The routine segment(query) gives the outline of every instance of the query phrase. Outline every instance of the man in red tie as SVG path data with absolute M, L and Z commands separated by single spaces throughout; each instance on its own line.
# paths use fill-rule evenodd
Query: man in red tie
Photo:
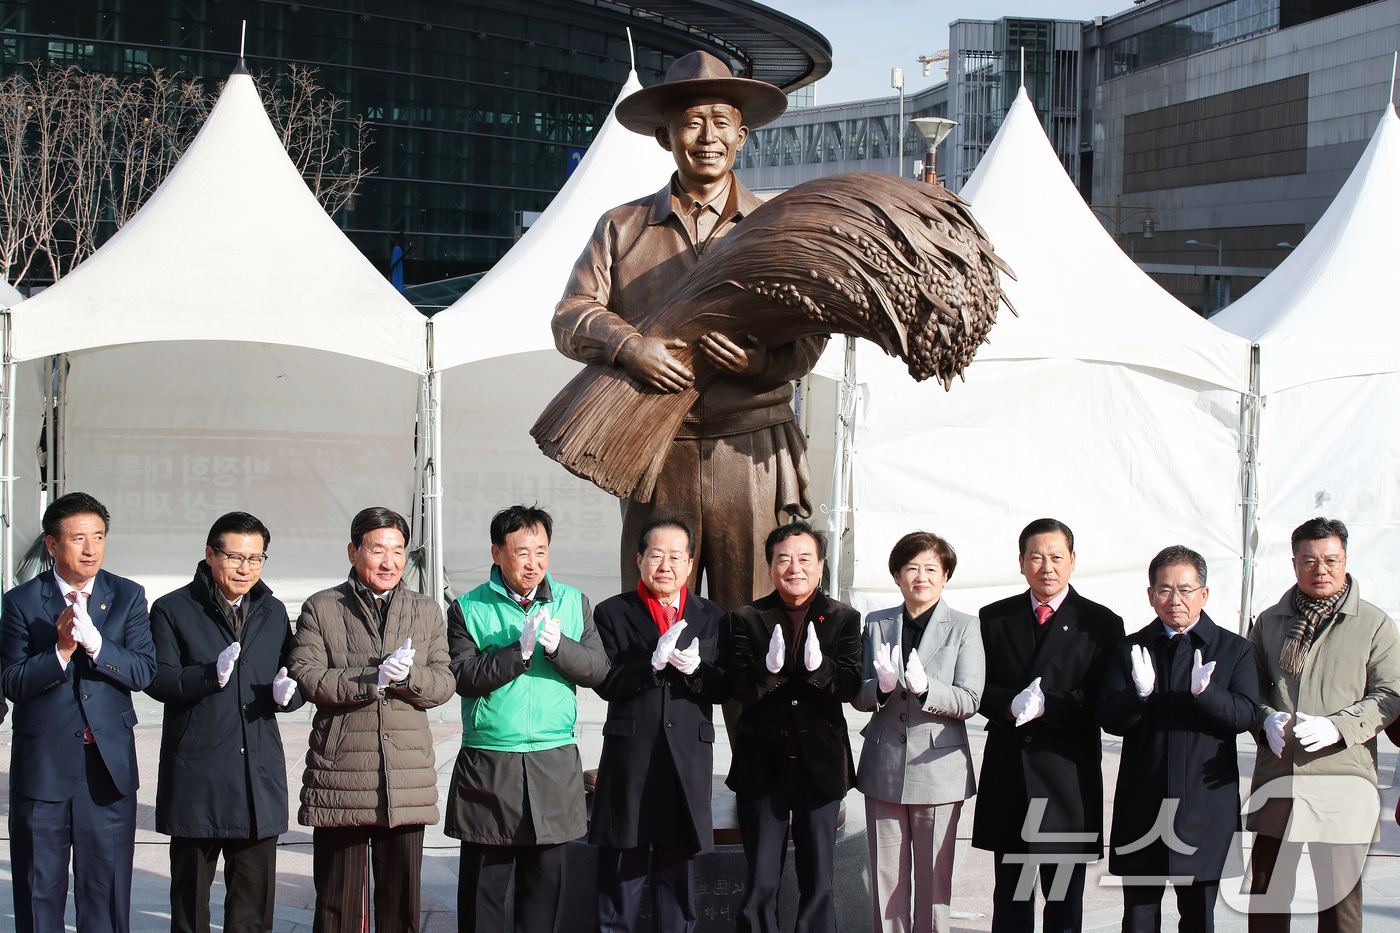
M 609 704 L 588 840 L 598 847 L 598 908 L 600 933 L 628 933 L 635 928 L 650 854 L 653 927 L 660 933 L 689 933 L 696 921 L 693 856 L 712 849 L 711 800 L 714 744 L 713 705 L 730 697 L 722 662 L 727 641 L 726 610 L 686 589 L 696 546 L 689 526 L 679 519 L 662 517 L 649 521 L 641 529 L 637 545 L 640 580 L 636 589 L 603 601 L 595 610 L 595 623 L 611 664 L 607 678 L 595 689 Z
M 995 876 L 992 933 L 1034 930 L 1034 884 L 1037 873 L 1046 902 L 1043 915 L 1044 933 L 1078 933 L 1082 924 L 1082 899 L 1086 864 L 1102 857 L 1102 806 L 1101 737 L 1094 710 L 1100 679 L 1111 648 L 1124 636 L 1123 620 L 1112 611 L 1079 595 L 1068 583 L 1075 566 L 1074 535 L 1064 523 L 1048 517 L 1031 522 L 1019 536 L 1019 565 L 1030 591 L 984 606 L 980 612 L 987 671 L 980 711 L 987 719 L 987 735 L 971 844 L 994 852 Z
M 54 568 L 5 593 L 0 618 L 0 660 L 4 692 L 14 703 L 9 824 L 16 929 L 20 932 L 63 930 L 71 860 L 78 933 L 124 933 L 129 930 L 138 780 L 133 728 L 137 721 L 130 694 L 150 684 L 156 664 L 144 590 L 134 582 L 102 570 L 110 513 L 89 494 L 74 492 L 54 500 L 43 516 L 45 543 Z

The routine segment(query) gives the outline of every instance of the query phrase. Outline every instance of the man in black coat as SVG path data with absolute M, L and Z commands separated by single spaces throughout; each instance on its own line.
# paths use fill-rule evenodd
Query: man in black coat
M 1208 596 L 1206 562 L 1200 554 L 1179 544 L 1162 550 L 1150 563 L 1148 596 L 1158 619 L 1119 643 L 1111 654 L 1102 679 L 1097 713 L 1104 730 L 1124 737 L 1110 837 L 1110 872 L 1124 878 L 1124 933 L 1158 933 L 1161 927 L 1161 902 L 1168 877 L 1176 890 L 1181 932 L 1206 933 L 1213 930 L 1213 914 L 1222 870 L 1240 825 L 1236 735 L 1252 726 L 1258 703 L 1258 686 L 1251 648 L 1246 639 L 1218 627 L 1203 611 Z
M 172 933 L 208 933 L 210 926 L 210 889 L 221 852 L 224 859 L 225 899 L 223 928 L 230 933 L 261 933 L 273 927 L 277 838 L 288 828 L 288 801 L 283 746 L 275 713 L 299 708 L 304 700 L 285 667 L 293 639 L 286 609 L 260 577 L 271 535 L 265 525 L 247 512 L 231 512 L 217 519 L 208 535 L 204 561 L 198 564 L 191 583 L 156 600 L 151 610 L 151 624 L 158 670 L 146 693 L 165 704 L 156 804 L 156 831 L 170 836 Z
M 790 819 L 800 897 L 794 933 L 835 933 L 833 877 L 837 820 L 841 801 L 854 782 L 855 771 L 842 707 L 860 691 L 862 661 L 860 613 L 818 592 L 826 549 L 825 537 L 800 520 L 777 527 L 766 539 L 765 554 L 775 592 L 730 613 L 730 674 L 735 696 L 743 708 L 735 727 L 728 786 L 734 791 L 748 870 L 737 927 L 738 933 L 778 933 L 777 901 Z
M 727 640 L 726 613 L 721 607 L 686 590 L 695 544 L 690 528 L 679 519 L 657 518 L 642 526 L 638 543 L 639 587 L 603 602 L 594 610 L 594 621 L 610 662 L 609 674 L 595 691 L 609 703 L 588 838 L 598 848 L 598 904 L 600 933 L 628 933 L 635 928 L 650 855 L 654 928 L 661 933 L 688 933 L 695 928 L 694 855 L 712 849 L 711 800 L 715 730 L 711 707 L 729 698 L 727 680 L 720 665 Z
M 1034 883 L 1037 872 L 1046 899 L 1042 925 L 1045 933 L 1078 933 L 1082 924 L 1082 899 L 1086 864 L 1102 857 L 1102 805 L 1103 797 L 1101 736 L 1094 711 L 1102 671 L 1110 649 L 1125 635 L 1121 618 L 1105 607 L 1082 597 L 1067 584 L 1075 565 L 1073 534 L 1064 523 L 1048 517 L 1031 522 L 1019 535 L 1019 567 L 1030 591 L 982 607 L 980 615 L 987 670 L 980 711 L 987 719 L 987 735 L 971 844 L 994 853 L 995 876 L 992 933 L 1019 933 L 1034 929 Z

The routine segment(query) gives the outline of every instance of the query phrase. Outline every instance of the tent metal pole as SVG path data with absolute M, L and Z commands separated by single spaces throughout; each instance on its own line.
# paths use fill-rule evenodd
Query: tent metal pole
M 14 535 L 14 486 L 13 463 L 17 365 L 12 361 L 11 346 L 11 314 L 7 309 L 3 314 L 3 345 L 4 361 L 3 384 L 3 433 L 0 437 L 0 442 L 3 446 L 3 488 L 0 494 L 0 519 L 3 523 L 3 540 L 0 545 L 3 549 L 3 564 L 0 568 L 0 588 L 7 593 L 15 584 Z
M 855 338 L 846 336 L 843 372 L 837 391 L 835 427 L 835 442 L 831 504 L 828 510 L 828 532 L 829 544 L 828 563 L 831 585 L 831 595 L 838 600 L 842 599 L 842 569 L 845 539 L 850 509 L 848 502 L 850 451 L 853 440 L 856 392 L 856 379 Z
M 428 352 L 428 374 L 429 384 L 427 417 L 430 449 L 430 462 L 428 495 L 430 510 L 432 576 L 434 597 L 446 611 L 446 591 L 441 468 L 442 443 L 441 436 L 441 373 L 435 368 L 432 320 L 427 326 Z
M 1252 626 L 1252 593 L 1257 551 L 1257 534 L 1256 525 L 1258 514 L 1257 466 L 1261 401 L 1260 396 L 1260 347 L 1256 343 L 1251 349 L 1249 392 L 1242 398 L 1241 437 L 1240 441 L 1243 463 L 1242 490 L 1242 577 L 1240 619 L 1240 633 L 1247 633 Z

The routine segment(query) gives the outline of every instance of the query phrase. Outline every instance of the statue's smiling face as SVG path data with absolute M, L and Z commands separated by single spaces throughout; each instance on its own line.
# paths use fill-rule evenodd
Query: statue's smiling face
M 742 125 L 741 111 L 723 100 L 697 103 L 684 109 L 668 113 L 666 127 L 657 131 L 658 142 L 672 153 L 683 182 L 699 185 L 709 184 L 724 178 L 731 170 L 738 152 L 747 139 L 748 129 Z

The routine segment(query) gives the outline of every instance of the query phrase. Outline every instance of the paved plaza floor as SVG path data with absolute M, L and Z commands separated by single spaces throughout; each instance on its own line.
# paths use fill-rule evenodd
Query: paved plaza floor
M 136 730 L 141 775 L 132 922 L 133 931 L 168 931 L 168 840 L 154 831 L 154 807 L 162 706 L 141 694 L 135 700 L 141 721 Z M 280 839 L 276 923 L 278 933 L 310 931 L 314 900 L 310 831 L 295 825 L 296 802 L 309 730 L 310 709 L 284 716 L 281 729 L 287 754 L 293 828 Z M 1397 762 L 1396 748 L 1382 737 L 1380 754 L 1383 818 L 1383 841 L 1371 850 L 1363 880 L 1367 933 L 1400 933 L 1400 830 L 1392 819 L 1398 791 L 1391 786 Z M 456 931 L 457 845 L 437 825 L 427 828 L 422 889 L 423 930 L 427 933 Z M 959 829 L 959 861 L 955 871 L 953 910 L 974 918 L 955 920 L 957 930 L 982 931 L 990 930 L 992 879 L 990 854 L 968 846 L 975 800 L 964 812 Z M 1104 883 L 1107 861 L 1090 866 L 1085 901 L 1085 930 L 1118 930 L 1121 919 L 1121 893 Z M 432 713 L 441 799 L 444 803 L 460 736 L 459 706 L 456 700 Z M 584 767 L 597 766 L 606 705 L 589 691 L 580 694 L 579 738 Z M 5 823 L 0 828 L 0 927 L 12 931 L 9 841 Z M 1225 906 L 1223 897 L 1215 918 L 1222 933 L 1243 933 L 1245 917 Z M 1118 743 L 1106 736 L 1104 774 L 1110 798 L 1118 767 Z M 847 826 L 864 825 L 863 799 L 854 790 L 847 799 Z M 865 715 L 847 708 L 852 745 L 858 758 Z M 984 738 L 980 717 L 972 721 L 970 731 L 975 762 L 979 769 Z M 722 728 L 715 747 L 717 772 L 725 772 L 730 753 Z M 1253 763 L 1254 747 L 1248 736 L 1240 737 L 1242 771 L 1247 775 Z M 1164 929 L 1175 930 L 1173 899 L 1169 893 L 1164 903 Z M 222 887 L 215 883 L 214 928 L 221 922 Z M 9 753 L 0 751 L 0 780 L 8 781 Z M 1316 930 L 1315 921 L 1294 922 L 1294 931 Z M 10 746 L 9 723 L 0 728 L 0 745 Z M 585 933 L 592 927 L 581 917 L 576 930 Z M 1112 800 L 1105 800 L 1106 826 Z M 73 929 L 71 900 L 67 924 Z

